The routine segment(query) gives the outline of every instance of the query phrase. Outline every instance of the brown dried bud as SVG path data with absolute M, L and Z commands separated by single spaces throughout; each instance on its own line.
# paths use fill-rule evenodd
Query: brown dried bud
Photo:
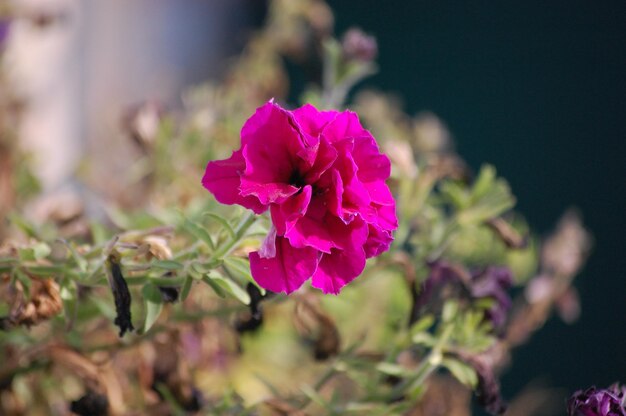
M 580 217 L 576 212 L 569 210 L 562 218 L 559 222 L 556 232 L 545 242 L 542 251 L 542 266 L 547 271 L 562 276 L 572 276 L 577 273 L 584 263 L 591 247 L 591 236 L 582 225 Z
M 39 279 L 32 279 L 32 284 L 30 289 L 31 295 L 27 303 L 20 300 L 14 302 L 8 317 L 2 318 L 0 325 L 3 329 L 8 329 L 14 326 L 21 325 L 29 327 L 40 323 L 60 313 L 63 307 L 58 284 L 52 279 L 41 280 Z M 21 297 L 21 290 L 17 290 L 16 296 Z
M 505 244 L 507 247 L 517 249 L 525 248 L 528 244 L 528 240 L 527 236 L 523 236 L 519 233 L 507 222 L 501 218 L 494 218 L 486 222 L 487 224 Z
M 157 140 L 160 124 L 165 114 L 163 105 L 154 101 L 148 101 L 130 108 L 124 116 L 122 122 L 123 126 L 128 132 L 135 143 L 145 152 L 151 150 Z

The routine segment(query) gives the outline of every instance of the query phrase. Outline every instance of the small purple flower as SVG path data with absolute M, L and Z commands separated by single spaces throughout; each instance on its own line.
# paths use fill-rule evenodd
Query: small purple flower
M 342 47 L 345 58 L 366 62 L 373 61 L 376 57 L 378 53 L 377 41 L 374 37 L 366 34 L 358 28 L 352 28 L 345 33 L 342 42 Z
M 569 416 L 626 416 L 626 386 L 620 386 L 616 383 L 606 389 L 598 389 L 593 387 L 575 392 L 569 399 L 567 404 Z
M 472 297 L 477 299 L 486 298 L 490 298 L 494 300 L 493 304 L 485 313 L 486 319 L 492 322 L 493 327 L 497 329 L 502 327 L 506 323 L 507 314 L 511 306 L 511 300 L 507 291 L 512 287 L 513 281 L 513 277 L 511 271 L 505 267 L 491 266 L 481 271 L 473 274 L 470 288 Z
M 437 309 L 444 300 L 451 297 L 465 300 L 471 303 L 480 299 L 493 299 L 493 305 L 485 311 L 485 320 L 490 321 L 495 329 L 499 330 L 505 324 L 511 301 L 508 291 L 512 286 L 513 278 L 509 269 L 505 267 L 491 266 L 471 272 L 460 266 L 441 261 L 431 264 L 430 277 L 422 284 L 422 289 L 415 303 L 415 307 L 419 310 L 427 307 Z

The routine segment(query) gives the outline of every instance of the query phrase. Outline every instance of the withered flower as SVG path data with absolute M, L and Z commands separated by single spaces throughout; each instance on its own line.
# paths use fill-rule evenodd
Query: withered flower
M 475 394 L 478 402 L 485 410 L 493 415 L 503 415 L 507 408 L 507 405 L 501 395 L 499 381 L 495 374 L 491 357 L 488 353 L 483 355 L 464 354 L 460 354 L 461 358 L 468 364 L 474 368 L 478 377 L 478 385 L 475 391 Z
M 315 360 L 324 360 L 329 358 L 338 354 L 340 349 L 340 334 L 333 320 L 327 313 L 323 311 L 319 305 L 319 301 L 313 295 L 305 296 L 298 297 L 295 307 L 294 322 L 298 331 L 307 341 L 312 341 L 314 350 L 313 352 Z
M 172 259 L 172 252 L 166 239 L 160 236 L 150 235 L 141 240 L 140 248 L 139 251 L 144 253 L 148 261 L 154 258 L 160 260 Z M 178 299 L 180 290 L 178 287 L 164 286 L 159 286 L 158 288 L 161 294 L 163 302 L 168 303 L 175 303 Z M 166 278 L 175 277 L 175 272 L 169 271 L 162 276 Z
M 108 257 L 106 262 L 108 279 L 115 302 L 117 316 L 113 323 L 118 326 L 120 330 L 119 335 L 121 337 L 128 331 L 134 331 L 131 319 L 131 296 L 126 282 L 123 276 L 122 272 L 119 252 L 112 250 Z
M 20 286 L 14 291 L 16 299 L 13 304 L 10 312 L 8 316 L 0 318 L 0 329 L 7 330 L 15 326 L 23 325 L 29 327 L 40 323 L 49 319 L 60 312 L 63 307 L 58 284 L 52 279 L 41 280 L 32 278 L 31 291 L 30 299 L 26 302 L 22 299 L 23 294 Z
M 263 323 L 263 313 L 261 305 L 261 302 L 264 298 L 257 286 L 251 283 L 247 283 L 246 290 L 250 297 L 250 303 L 249 307 L 250 309 L 247 316 L 239 318 L 235 324 L 236 331 L 240 333 L 256 331 Z M 269 292 L 264 296 L 268 296 Z
M 415 298 L 411 317 L 414 319 L 426 310 L 438 311 L 446 299 L 455 298 L 472 304 L 476 301 L 483 299 L 490 299 L 494 302 L 485 312 L 484 319 L 492 324 L 493 328 L 497 330 L 501 329 L 507 320 L 507 315 L 511 305 L 511 301 L 508 291 L 512 286 L 513 278 L 509 269 L 505 267 L 491 266 L 471 272 L 460 266 L 440 261 L 432 264 L 429 276 L 423 284 L 421 292 Z
M 85 393 L 85 395 L 78 399 L 71 402 L 70 407 L 70 411 L 80 416 L 107 416 L 109 404 L 106 396 L 90 390 Z

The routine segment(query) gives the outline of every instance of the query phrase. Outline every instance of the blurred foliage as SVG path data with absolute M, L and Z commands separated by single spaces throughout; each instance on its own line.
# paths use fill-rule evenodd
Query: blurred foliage
M 497 376 L 509 363 L 511 349 L 526 341 L 556 309 L 566 319 L 577 305 L 571 283 L 589 251 L 589 237 L 575 214 L 567 215 L 547 245 L 531 233 L 521 214 L 512 211 L 516 201 L 507 183 L 487 164 L 475 176 L 456 153 L 445 125 L 431 114 L 405 115 L 394 97 L 370 91 L 359 92 L 351 103 L 344 103 L 349 90 L 375 69 L 376 41 L 358 30 L 337 41 L 332 34 L 333 13 L 319 0 L 275 0 L 270 2 L 266 25 L 254 35 L 223 81 L 194 87 L 183 95 L 184 111 L 174 114 L 151 102 L 129 110 L 123 124 L 139 155 L 119 186 L 121 198 L 105 202 L 102 215 L 90 215 L 86 201 L 71 195 L 37 196 L 36 180 L 15 138 L 20 111 L 6 84 L 0 97 L 0 205 L 10 227 L 0 229 L 0 410 L 6 415 L 81 414 L 138 415 L 142 414 L 273 415 L 363 414 L 372 415 L 468 415 L 472 390 L 480 403 L 493 413 L 501 413 Z M 237 146 L 241 124 L 267 99 L 284 100 L 289 89 L 284 59 L 303 64 L 321 63 L 321 84 L 308 87 L 301 99 L 324 108 L 354 108 L 393 162 L 392 185 L 400 223 L 391 251 L 369 262 L 364 274 L 335 298 L 306 288 L 288 297 L 258 289 L 250 274 L 246 253 L 258 247 L 269 226 L 269 219 L 216 203 L 201 187 L 200 179 L 208 160 L 224 157 Z M 486 297 L 467 302 L 459 285 L 444 288 L 441 305 L 430 301 L 418 307 L 434 264 L 446 261 L 461 270 L 460 276 L 492 266 L 509 267 L 520 289 L 502 329 L 496 330 L 486 315 L 497 299 Z

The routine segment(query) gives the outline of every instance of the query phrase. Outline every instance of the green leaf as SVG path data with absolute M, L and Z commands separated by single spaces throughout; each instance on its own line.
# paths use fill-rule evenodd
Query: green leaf
M 56 265 L 45 266 L 35 265 L 25 265 L 26 270 L 31 274 L 42 277 L 50 277 L 50 275 L 55 275 L 60 274 L 66 271 L 66 268 L 60 265 L 56 266 Z
M 414 334 L 411 339 L 414 344 L 419 345 L 423 345 L 429 347 L 431 347 L 435 345 L 437 341 L 435 337 L 429 333 L 425 332 L 420 332 L 415 334 Z
M 478 224 L 498 216 L 505 212 L 514 206 L 515 200 L 506 181 L 502 179 L 496 179 L 494 168 L 488 165 L 482 167 L 478 177 L 474 183 L 471 192 L 471 205 L 458 213 L 458 221 L 462 224 Z
M 235 231 L 226 219 L 212 212 L 206 212 L 202 215 L 207 216 L 216 221 L 220 223 L 222 226 L 228 233 L 233 240 L 237 239 L 236 233 Z
M 14 269 L 13 274 L 14 278 L 22 284 L 24 292 L 24 294 L 27 299 L 30 298 L 30 290 L 32 282 L 30 278 L 24 273 L 19 269 L 15 268 L 17 269 Z
M 33 245 L 32 248 L 34 254 L 35 260 L 38 260 L 46 258 L 51 252 L 51 249 L 49 245 L 45 243 L 41 242 L 40 242 Z
M 450 371 L 450 372 L 458 381 L 467 386 L 473 389 L 477 387 L 478 381 L 477 375 L 475 371 L 472 367 L 465 363 L 456 359 L 447 357 L 449 358 L 443 358 L 441 365 Z
M 167 270 L 169 271 L 178 270 L 182 269 L 184 266 L 182 263 L 171 260 L 158 260 L 151 263 L 151 266 L 155 268 Z
M 397 364 L 386 362 L 382 362 L 376 365 L 376 369 L 380 372 L 387 375 L 396 376 L 400 377 L 404 376 L 408 373 L 405 368 Z
M 208 274 L 202 277 L 202 281 L 203 281 L 208 284 L 219 297 L 224 298 L 227 296 L 221 286 L 215 280 L 208 276 Z
M 266 290 L 258 285 L 254 279 L 251 274 L 249 261 L 245 259 L 238 257 L 231 256 L 224 258 L 224 265 L 231 271 L 235 272 L 235 275 L 243 278 L 257 287 L 262 295 L 266 295 Z
M 245 304 L 250 304 L 250 297 L 248 293 L 238 285 L 231 279 L 223 276 L 214 271 L 212 271 L 206 275 L 206 276 L 203 280 L 209 284 L 215 290 L 215 288 L 212 283 L 216 284 L 221 290 L 222 288 L 222 293 L 226 292 L 241 302 Z M 217 292 L 219 296 L 218 290 L 215 291 Z
M 8 216 L 10 222 L 20 229 L 21 231 L 25 233 L 28 237 L 37 238 L 38 234 L 36 230 L 33 225 L 29 224 L 25 219 L 20 216 L 16 214 L 12 214 Z
M 181 302 L 185 301 L 189 294 L 193 283 L 194 282 L 194 278 L 190 275 L 188 275 L 185 279 L 185 280 L 180 293 Z
M 153 326 L 162 312 L 163 306 L 162 296 L 157 286 L 149 283 L 142 288 L 142 293 L 146 307 L 146 314 L 143 331 L 144 335 Z
M 413 336 L 421 332 L 428 330 L 433 325 L 435 321 L 435 317 L 431 314 L 427 314 L 422 317 L 416 322 L 411 326 L 410 333 Z
M 206 229 L 193 222 L 186 218 L 183 224 L 183 228 L 195 237 L 206 244 L 211 250 L 215 250 L 215 246 L 210 235 Z
M 88 263 L 86 259 L 79 255 L 75 248 L 73 243 L 66 243 L 66 245 L 70 252 L 72 257 L 76 263 L 76 264 L 79 268 L 81 272 L 86 272 Z

